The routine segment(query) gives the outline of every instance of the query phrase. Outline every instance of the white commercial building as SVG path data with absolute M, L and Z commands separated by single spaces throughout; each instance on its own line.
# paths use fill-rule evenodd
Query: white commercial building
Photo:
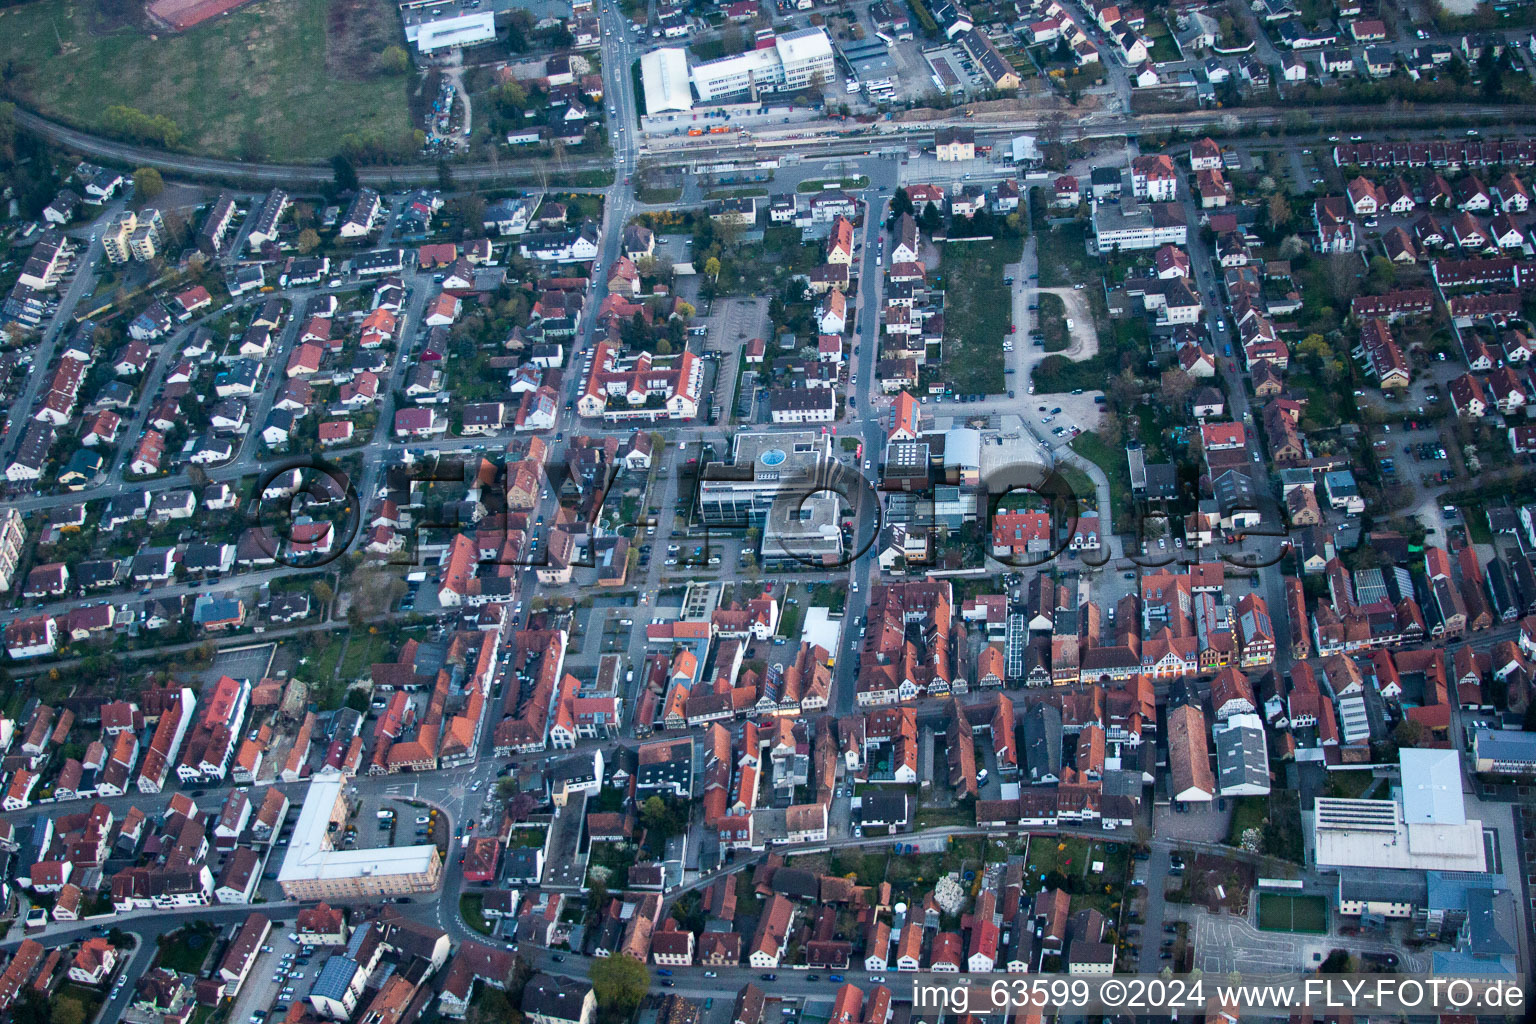
M 286 898 L 298 900 L 324 900 L 365 899 L 435 891 L 440 880 L 442 860 L 436 844 L 368 849 L 336 849 L 333 842 L 348 818 L 344 790 L 347 780 L 340 776 L 322 776 L 312 780 L 299 815 L 288 850 L 277 878 Z
M 692 106 L 686 51 L 683 47 L 665 47 L 646 53 L 641 60 L 642 81 L 647 115 L 671 111 L 689 111 Z
M 1313 816 L 1315 863 L 1319 869 L 1342 868 L 1402 869 L 1481 872 L 1487 869 L 1482 821 L 1466 818 L 1457 752 L 1407 749 L 1400 752 L 1402 787 L 1392 800 L 1316 798 Z
M 771 92 L 797 90 L 811 86 L 815 81 L 830 82 L 834 77 L 834 52 L 830 39 L 822 28 L 812 27 L 782 34 L 775 38 L 774 45 L 698 64 L 692 70 L 692 82 L 701 102 L 709 103 L 745 92 L 754 95 Z M 649 88 L 647 84 L 647 99 L 649 104 Z
M 494 40 L 496 33 L 494 10 L 462 10 L 450 5 L 434 5 L 405 10 L 403 14 L 406 40 L 415 45 L 420 53 L 427 54 L 451 47 L 474 45 Z

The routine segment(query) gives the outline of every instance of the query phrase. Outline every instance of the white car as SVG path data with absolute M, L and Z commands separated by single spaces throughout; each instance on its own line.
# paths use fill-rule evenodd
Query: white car
M 428 816 L 420 816 L 416 819 L 416 823 L 418 826 L 430 824 L 429 823 L 430 820 Z

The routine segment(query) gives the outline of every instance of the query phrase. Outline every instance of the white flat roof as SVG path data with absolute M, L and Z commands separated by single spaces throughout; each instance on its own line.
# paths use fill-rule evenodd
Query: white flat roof
M 465 12 L 434 19 L 424 19 L 406 23 L 407 40 L 416 43 L 420 52 L 425 53 L 448 46 L 469 45 L 494 39 L 496 34 L 493 10 Z
M 819 27 L 810 27 L 777 35 L 774 44 L 782 61 L 787 65 L 831 58 L 833 51 L 831 41 L 823 29 Z
M 278 882 L 404 874 L 428 871 L 435 848 L 431 845 L 350 850 L 333 849 L 328 828 L 331 813 L 346 781 L 339 776 L 326 776 L 313 779 L 304 799 L 288 850 L 278 875 Z
M 1350 867 L 1392 869 L 1484 871 L 1485 860 L 1481 821 L 1472 820 L 1459 824 L 1422 823 L 1412 824 L 1403 821 L 1401 810 L 1395 801 L 1317 798 L 1314 811 L 1315 863 L 1320 867 Z
M 841 620 L 831 620 L 829 609 L 821 607 L 805 608 L 805 615 L 801 629 L 800 642 L 807 642 L 824 647 L 834 659 L 840 650 L 839 640 L 842 630 Z M 791 653 L 785 657 L 792 659 L 795 655 Z
M 643 54 L 641 61 L 642 81 L 648 115 L 669 111 L 688 111 L 692 105 L 686 53 L 683 47 L 666 47 Z
M 1466 821 L 1459 756 L 1454 749 L 1421 749 L 1407 748 L 1400 751 L 1401 786 L 1404 820 L 1409 824 L 1434 824 L 1461 825 Z

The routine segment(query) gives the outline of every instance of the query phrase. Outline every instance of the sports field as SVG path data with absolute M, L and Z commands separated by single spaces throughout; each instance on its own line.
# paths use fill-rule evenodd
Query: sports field
M 1328 910 L 1325 898 L 1318 895 L 1301 895 L 1268 892 L 1259 895 L 1258 926 L 1263 930 L 1316 934 L 1325 934 L 1328 929 Z
M 277 161 L 325 160 L 336 153 L 347 134 L 397 142 L 409 134 L 408 74 L 388 74 L 378 67 L 378 56 L 388 45 L 404 45 L 394 4 L 381 0 L 263 0 L 179 34 L 156 33 L 147 26 L 138 0 L 39 0 L 0 10 L 0 60 L 21 72 L 11 85 L 22 104 L 77 127 L 112 135 L 122 132 L 108 112 L 115 103 L 170 120 L 177 130 L 179 148 L 211 155 Z

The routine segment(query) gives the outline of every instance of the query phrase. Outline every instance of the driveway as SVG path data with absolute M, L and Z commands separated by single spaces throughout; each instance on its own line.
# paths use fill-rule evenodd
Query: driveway
M 1038 293 L 1056 295 L 1062 300 L 1065 308 L 1065 316 L 1072 325 L 1069 332 L 1070 344 L 1067 349 L 1057 353 L 1074 362 L 1092 358 L 1098 353 L 1099 347 L 1097 333 L 1090 306 L 1086 300 L 1086 290 L 1070 288 L 1038 289 Z

